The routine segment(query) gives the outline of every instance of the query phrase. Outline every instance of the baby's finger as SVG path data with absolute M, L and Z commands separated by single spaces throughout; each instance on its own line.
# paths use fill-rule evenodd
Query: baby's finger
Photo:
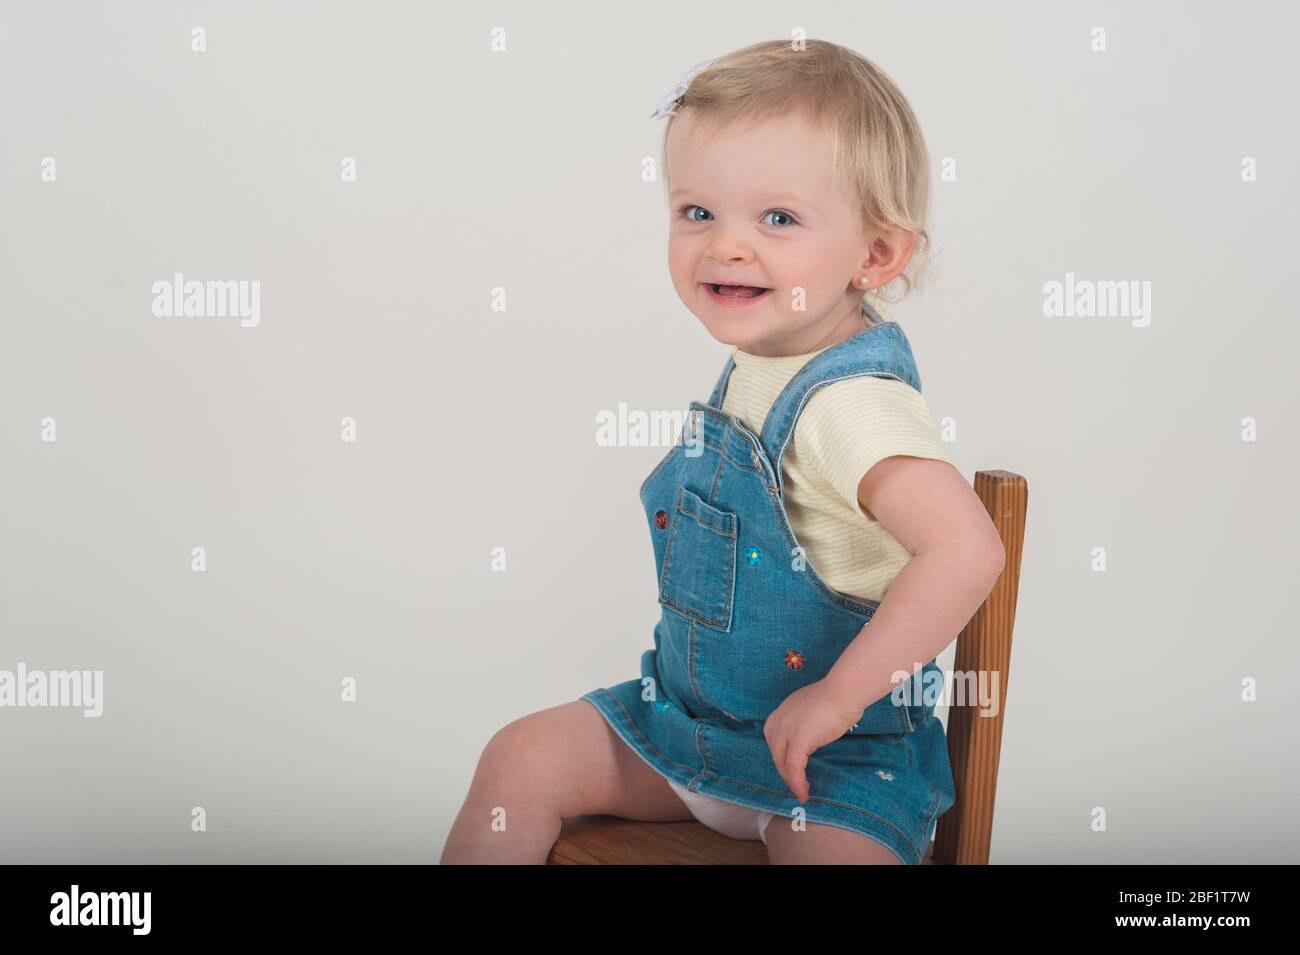
M 788 737 L 778 730 L 774 730 L 768 742 L 773 759 L 773 763 L 781 777 L 792 790 L 790 777 L 788 775 L 786 765 L 786 753 L 788 749 Z
M 799 796 L 801 790 L 801 782 L 800 773 L 797 766 L 797 752 L 792 741 L 787 740 L 783 750 L 780 766 L 780 774 L 793 795 L 801 802 L 804 800 Z
M 809 794 L 809 789 L 806 778 L 807 755 L 803 747 L 791 745 L 788 752 L 788 762 L 791 778 L 795 780 L 795 785 L 791 787 L 792 791 L 801 803 L 806 802 Z

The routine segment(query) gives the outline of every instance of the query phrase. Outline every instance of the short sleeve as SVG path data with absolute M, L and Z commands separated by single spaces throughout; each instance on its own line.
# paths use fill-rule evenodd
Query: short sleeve
M 862 511 L 856 494 L 862 478 L 875 463 L 893 455 L 906 455 L 942 460 L 956 466 L 939 437 L 938 430 L 922 394 L 903 381 L 867 375 L 831 383 L 816 390 L 808 400 L 796 426 L 795 442 L 802 461 L 822 475 L 863 519 L 875 522 Z

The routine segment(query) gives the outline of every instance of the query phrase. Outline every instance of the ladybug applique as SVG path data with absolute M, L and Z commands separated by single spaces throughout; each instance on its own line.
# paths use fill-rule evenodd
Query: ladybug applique
M 654 522 L 657 527 L 661 529 L 665 528 L 668 523 L 668 514 L 666 510 L 660 509 L 654 514 Z
M 805 663 L 805 658 L 803 654 L 794 650 L 789 650 L 786 655 L 785 662 L 787 667 L 793 669 L 799 669 L 803 667 Z

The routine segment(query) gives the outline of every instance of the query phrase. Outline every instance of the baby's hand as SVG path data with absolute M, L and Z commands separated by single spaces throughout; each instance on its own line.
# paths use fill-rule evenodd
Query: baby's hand
M 805 802 L 810 794 L 805 771 L 808 756 L 822 746 L 839 738 L 860 719 L 863 710 L 846 709 L 842 701 L 836 698 L 823 680 L 802 687 L 789 695 L 769 716 L 764 724 L 764 735 L 771 751 L 776 768 L 792 792 L 800 802 Z

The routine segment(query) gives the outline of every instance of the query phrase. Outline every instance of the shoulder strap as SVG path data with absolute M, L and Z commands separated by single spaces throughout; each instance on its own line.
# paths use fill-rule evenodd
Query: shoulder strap
M 721 410 L 728 381 L 735 364 L 734 354 L 729 354 L 721 374 L 715 385 L 708 401 L 710 407 Z
M 765 420 L 760 438 L 775 473 L 778 489 L 784 491 L 781 463 L 785 449 L 793 433 L 799 415 L 808 399 L 816 389 L 836 381 L 868 375 L 890 378 L 905 382 L 919 392 L 921 384 L 909 343 L 900 325 L 893 321 L 878 323 L 827 349 L 813 358 L 796 373 L 775 400 Z M 728 366 L 716 391 L 720 391 L 730 370 Z

